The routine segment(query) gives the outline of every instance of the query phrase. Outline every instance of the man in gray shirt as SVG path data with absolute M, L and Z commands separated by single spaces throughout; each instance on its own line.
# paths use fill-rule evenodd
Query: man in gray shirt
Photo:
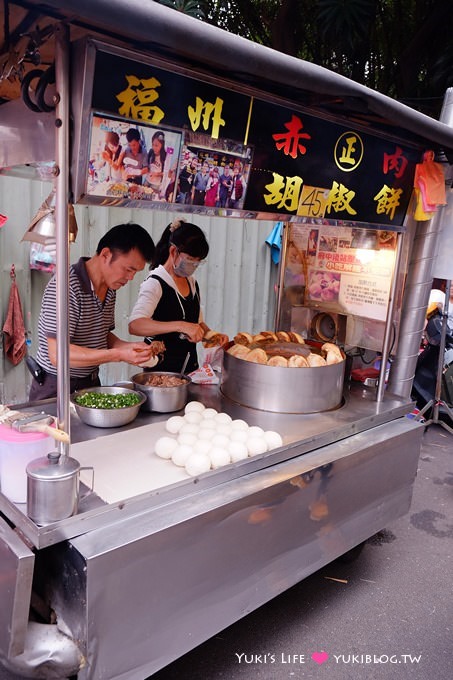
M 118 225 L 109 230 L 100 240 L 95 254 L 89 258 L 82 258 L 69 269 L 69 339 L 70 391 L 100 385 L 98 373 L 100 364 L 123 361 L 136 366 L 146 362 L 153 354 L 155 348 L 142 342 L 126 342 L 114 335 L 116 291 L 134 278 L 137 272 L 143 270 L 146 263 L 151 261 L 154 254 L 154 243 L 147 231 L 138 224 L 129 223 Z M 55 276 L 48 283 L 44 292 L 38 324 L 39 347 L 35 358 L 43 370 L 41 380 L 33 379 L 29 396 L 30 401 L 54 397 L 57 390 L 57 338 L 58 332 L 56 314 L 56 281 Z

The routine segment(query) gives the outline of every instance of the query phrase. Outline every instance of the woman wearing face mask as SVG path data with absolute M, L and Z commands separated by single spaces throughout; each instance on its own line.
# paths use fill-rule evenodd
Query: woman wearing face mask
M 190 357 L 186 370 L 187 374 L 198 367 L 196 343 L 201 341 L 210 330 L 203 320 L 200 305 L 199 287 L 193 276 L 196 269 L 207 256 L 209 249 L 204 233 L 198 226 L 181 220 L 174 220 L 164 231 L 156 247 L 153 269 L 141 285 L 138 298 L 130 316 L 129 331 L 132 335 L 149 336 L 164 342 L 166 349 L 163 360 L 155 369 L 161 371 L 179 372 L 189 351 Z M 220 345 L 229 341 L 227 335 L 219 334 Z

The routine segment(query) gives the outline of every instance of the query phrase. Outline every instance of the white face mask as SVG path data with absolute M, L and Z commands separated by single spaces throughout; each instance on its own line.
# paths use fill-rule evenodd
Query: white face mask
M 173 270 L 176 276 L 184 277 L 188 277 L 192 275 L 200 264 L 200 262 L 189 261 L 182 255 L 184 254 L 179 253 L 179 263 L 173 265 Z

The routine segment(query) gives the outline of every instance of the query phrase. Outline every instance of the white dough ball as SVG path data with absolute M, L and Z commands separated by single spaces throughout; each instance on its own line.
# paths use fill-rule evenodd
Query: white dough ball
M 228 464 L 232 461 L 229 453 L 227 449 L 220 447 L 215 447 L 211 449 L 209 456 L 210 456 L 211 464 L 212 468 L 216 469 L 223 466 Z
M 205 408 L 205 409 L 202 414 L 204 419 L 213 419 L 219 413 L 213 408 Z
M 235 441 L 231 441 L 228 448 L 231 458 L 232 462 L 237 462 L 248 457 L 248 448 L 244 442 Z
M 189 457 L 193 452 L 193 448 L 191 446 L 180 444 L 178 444 L 171 457 L 174 464 L 181 467 L 184 467 L 186 462 Z
M 178 445 L 177 440 L 167 436 L 163 436 L 157 440 L 155 444 L 154 451 L 156 454 L 158 456 L 165 459 L 170 459 L 174 451 Z
M 197 401 L 191 401 L 186 404 L 184 411 L 185 409 L 185 414 L 187 414 L 190 412 L 197 412 L 202 413 L 205 409 L 205 407 L 201 402 Z
M 202 440 L 206 441 L 214 439 L 213 438 L 216 434 L 216 429 L 214 428 L 200 428 L 197 435 L 198 439 L 198 440 Z
M 283 445 L 283 441 L 281 435 L 277 432 L 269 430 L 264 432 L 264 437 L 266 441 L 268 446 L 268 450 L 270 450 L 281 447 Z
M 178 436 L 177 440 L 178 444 L 182 445 L 186 445 L 192 447 L 195 445 L 198 439 L 197 435 L 192 433 L 185 433 L 181 434 L 181 432 Z
M 203 420 L 203 416 L 201 412 L 197 411 L 190 411 L 185 414 L 184 419 L 187 423 L 194 424 L 198 424 Z
M 225 424 L 221 423 L 221 424 L 217 425 L 216 430 L 218 434 L 227 436 L 229 438 L 231 434 L 232 430 L 231 425 L 226 423 Z
M 216 423 L 214 419 L 210 418 L 211 419 L 204 419 L 200 422 L 199 427 L 201 429 L 211 429 L 216 430 Z
M 213 446 L 227 449 L 229 444 L 229 439 L 227 436 L 220 434 L 215 434 L 213 438 L 212 437 L 212 442 Z
M 208 454 L 209 454 L 211 449 L 212 449 L 212 445 L 210 441 L 208 440 L 204 440 L 198 439 L 196 444 L 194 447 L 195 452 L 199 453 Z
M 257 426 L 250 426 L 248 432 L 248 436 L 251 437 L 260 437 L 264 436 L 264 431 L 261 427 Z
M 204 473 L 211 469 L 211 462 L 210 458 L 207 454 L 196 452 L 190 455 L 186 461 L 185 465 L 185 469 L 188 474 L 192 476 L 196 476 Z
M 233 429 L 230 435 L 230 441 L 237 441 L 245 443 L 247 441 L 248 437 L 248 431 L 239 429 L 233 430 L 235 429 Z
M 263 453 L 267 451 L 267 444 L 264 437 L 258 437 L 249 437 L 247 441 L 247 447 L 249 455 L 250 456 L 258 455 Z
M 214 420 L 219 424 L 222 424 L 231 423 L 232 419 L 230 415 L 226 413 L 222 412 L 215 414 Z
M 231 427 L 236 430 L 248 430 L 249 428 L 248 424 L 242 419 L 234 419 L 231 424 Z
M 183 416 L 171 416 L 167 421 L 165 427 L 167 431 L 173 434 L 177 434 L 181 428 L 185 423 Z
M 199 430 L 199 429 L 198 425 L 190 423 L 186 423 L 184 424 L 183 424 L 179 431 L 179 434 L 197 434 Z

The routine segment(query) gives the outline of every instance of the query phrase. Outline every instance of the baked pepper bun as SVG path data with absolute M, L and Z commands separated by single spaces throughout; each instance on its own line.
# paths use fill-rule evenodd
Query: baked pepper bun
M 224 340 L 225 336 L 222 334 L 212 330 L 208 330 L 203 337 L 202 342 L 204 347 L 207 348 L 218 346 L 221 346 Z

